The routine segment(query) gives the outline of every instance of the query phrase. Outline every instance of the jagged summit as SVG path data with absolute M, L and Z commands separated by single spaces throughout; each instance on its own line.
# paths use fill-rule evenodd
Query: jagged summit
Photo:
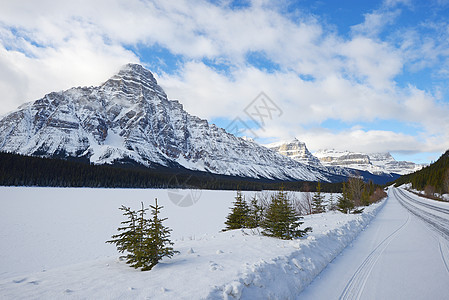
M 275 151 L 283 155 L 305 164 L 314 166 L 319 168 L 323 168 L 319 160 L 314 156 L 313 156 L 307 148 L 305 143 L 300 141 L 295 137 L 294 139 L 288 142 L 282 142 L 274 143 L 266 145 L 266 147 Z
M 168 100 L 166 93 L 163 90 L 158 84 L 152 73 L 139 64 L 134 64 L 130 63 L 123 66 L 118 73 L 113 76 L 102 85 L 101 88 L 106 91 L 112 91 L 112 92 L 120 90 L 135 97 L 139 98 L 143 92 L 147 92 L 149 91 L 159 95 L 159 96 Z
M 163 166 L 176 168 L 182 166 L 189 169 L 209 171 L 213 173 L 248 177 L 261 178 L 329 181 L 333 175 L 317 168 L 295 161 L 257 144 L 234 136 L 200 118 L 188 114 L 179 102 L 169 99 L 150 71 L 137 64 L 127 64 L 116 74 L 99 87 L 72 88 L 66 91 L 50 93 L 33 102 L 29 102 L 0 120 L 0 151 L 49 157 L 59 156 L 70 157 L 83 157 L 96 164 L 114 163 L 122 161 L 132 161 L 145 166 Z

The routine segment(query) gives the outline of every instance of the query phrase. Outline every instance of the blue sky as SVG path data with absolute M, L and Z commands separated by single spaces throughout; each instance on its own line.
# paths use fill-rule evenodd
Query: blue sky
M 187 111 L 229 130 L 238 128 L 238 134 L 253 137 L 259 144 L 296 138 L 305 142 L 311 151 L 327 148 L 365 152 L 391 152 L 397 159 L 424 162 L 436 160 L 449 146 L 449 0 L 420 1 L 406 0 L 360 1 L 224 1 L 193 0 L 155 1 L 138 0 L 60 1 L 51 0 L 35 1 L 16 0 L 2 3 L 0 13 L 0 115 L 12 110 L 22 103 L 37 99 L 50 92 L 85 85 L 98 85 L 112 75 L 124 64 L 130 62 L 141 63 L 152 71 L 171 99 L 179 99 Z

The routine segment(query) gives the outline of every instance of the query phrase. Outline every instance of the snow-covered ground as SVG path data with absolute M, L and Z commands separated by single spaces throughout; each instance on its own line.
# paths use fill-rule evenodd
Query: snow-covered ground
M 419 197 L 411 193 L 398 189 L 390 189 L 386 205 L 365 231 L 336 259 L 301 293 L 301 299 L 449 299 L 449 204 Z
M 62 298 L 113 299 L 145 298 L 156 299 L 212 299 L 233 298 L 254 299 L 258 298 L 291 299 L 296 297 L 365 227 L 382 207 L 383 203 L 370 206 L 362 215 L 349 215 L 333 212 L 305 217 L 303 226 L 312 226 L 314 231 L 305 238 L 288 242 L 262 236 L 251 230 L 220 232 L 235 196 L 235 191 L 201 191 L 46 188 L 17 188 L 1 187 L 0 234 L 0 299 L 58 299 Z M 122 204 L 138 209 L 141 200 L 150 205 L 156 196 L 164 207 L 163 216 L 169 217 L 165 224 L 173 229 L 172 236 L 179 254 L 170 259 L 164 260 L 148 273 L 134 270 L 118 259 L 118 254 L 114 246 L 104 243 L 115 231 L 123 217 L 118 209 Z M 191 201 L 192 206 L 180 207 L 169 201 L 180 197 Z M 254 193 L 246 192 L 245 196 L 249 197 Z

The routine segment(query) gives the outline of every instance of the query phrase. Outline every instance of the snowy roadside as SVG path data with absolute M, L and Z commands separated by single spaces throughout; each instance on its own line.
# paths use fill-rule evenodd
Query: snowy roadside
M 170 260 L 164 260 L 149 272 L 140 272 L 129 267 L 115 256 L 67 266 L 19 277 L 9 278 L 0 281 L 0 298 L 5 299 L 26 299 L 75 298 L 96 299 L 101 298 L 116 299 L 120 298 L 151 299 L 230 299 L 237 298 L 252 299 L 257 298 L 290 299 L 295 298 L 344 248 L 348 246 L 376 215 L 386 201 L 365 208 L 364 213 L 357 215 L 347 215 L 334 212 L 305 216 L 303 227 L 310 226 L 314 229 L 306 238 L 290 241 L 285 241 L 258 235 L 250 230 L 237 230 L 192 238 L 175 240 L 175 249 L 181 252 Z

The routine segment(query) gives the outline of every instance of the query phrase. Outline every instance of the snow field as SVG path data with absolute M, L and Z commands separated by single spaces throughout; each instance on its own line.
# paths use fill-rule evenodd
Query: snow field
M 220 232 L 235 196 L 235 191 L 194 191 L 195 205 L 188 207 L 178 207 L 169 200 L 167 190 L 56 189 L 52 188 L 0 188 L 2 209 L 0 213 L 0 299 L 98 298 L 179 299 L 252 299 L 256 298 L 293 299 L 359 234 L 382 207 L 382 203 L 366 208 L 364 213 L 359 215 L 348 215 L 332 212 L 304 217 L 303 227 L 310 226 L 314 229 L 306 238 L 290 241 L 286 241 L 260 236 L 256 230 L 239 230 Z M 150 272 L 141 272 L 133 269 L 120 260 L 114 246 L 104 243 L 115 231 L 123 217 L 118 209 L 123 204 L 137 209 L 142 199 L 148 206 L 155 196 L 164 207 L 162 213 L 169 218 L 165 224 L 173 229 L 174 248 L 181 252 L 170 259 L 165 259 Z M 191 191 L 174 191 L 180 195 Z M 247 199 L 254 193 L 244 192 Z

